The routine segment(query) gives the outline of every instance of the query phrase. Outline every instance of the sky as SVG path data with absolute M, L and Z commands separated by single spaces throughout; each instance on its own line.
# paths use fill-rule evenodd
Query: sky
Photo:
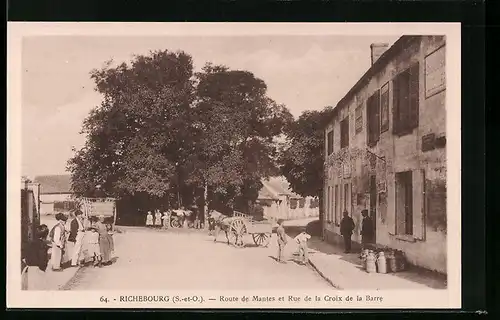
M 91 70 L 102 67 L 105 61 L 112 59 L 118 63 L 131 61 L 134 54 L 147 54 L 152 50 L 182 50 L 192 55 L 196 69 L 200 69 L 206 62 L 225 65 L 232 69 L 247 70 L 266 82 L 269 96 L 279 103 L 285 104 L 296 118 L 305 110 L 319 110 L 328 105 L 335 106 L 370 66 L 370 44 L 382 42 L 393 44 L 399 37 L 391 36 L 274 36 L 260 35 L 256 36 L 203 36 L 161 36 L 149 37 L 103 36 L 40 36 L 24 37 L 22 44 L 22 174 L 29 176 L 48 174 L 64 174 L 67 160 L 73 155 L 72 147 L 81 148 L 85 141 L 85 136 L 79 134 L 83 121 L 90 111 L 99 104 L 102 98 L 94 89 L 94 85 L 89 75 Z

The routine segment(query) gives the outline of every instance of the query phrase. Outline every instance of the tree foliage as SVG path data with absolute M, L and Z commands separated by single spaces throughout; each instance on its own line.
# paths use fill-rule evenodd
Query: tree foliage
M 333 107 L 327 107 L 320 111 L 306 111 L 295 121 L 287 127 L 286 131 L 287 139 L 287 143 L 280 156 L 281 172 L 287 179 L 294 191 L 303 196 L 314 196 L 321 197 L 324 183 L 324 172 L 323 167 L 325 159 L 325 135 L 324 131 L 326 126 L 333 116 Z
M 201 72 L 194 74 L 191 56 L 184 52 L 171 52 L 166 50 L 153 52 L 146 56 L 136 56 L 131 63 L 112 66 L 111 62 L 91 72 L 97 91 L 103 95 L 103 102 L 91 112 L 84 122 L 82 132 L 86 137 L 86 143 L 68 162 L 68 169 L 72 174 L 73 190 L 80 195 L 88 195 L 98 183 L 109 196 L 129 196 L 139 195 L 157 198 L 170 198 L 173 191 L 190 197 L 206 184 L 212 200 L 224 202 L 239 201 L 243 203 L 256 198 L 260 185 L 260 179 L 276 173 L 277 147 L 275 139 L 293 119 L 286 107 L 278 104 L 267 96 L 267 85 L 248 71 L 232 70 L 224 66 L 206 64 Z

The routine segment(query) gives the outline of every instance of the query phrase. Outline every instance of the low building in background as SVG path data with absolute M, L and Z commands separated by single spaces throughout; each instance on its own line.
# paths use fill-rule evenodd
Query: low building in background
M 402 36 L 390 47 L 386 44 L 372 44 L 372 66 L 338 103 L 334 110 L 334 117 L 325 130 L 325 173 L 323 234 L 327 241 L 340 242 L 340 223 L 344 210 L 350 214 L 357 225 L 352 239 L 360 243 L 361 210 L 368 209 L 374 221 L 375 242 L 378 246 L 402 250 L 411 264 L 444 273 L 447 273 L 446 158 L 446 92 L 445 59 L 446 40 L 444 36 Z
M 40 184 L 40 214 L 53 214 L 56 212 L 68 212 L 75 208 L 75 203 L 71 189 L 71 175 L 45 175 L 43 176 L 37 176 L 34 178 L 34 182 Z
M 292 192 L 285 177 L 272 177 L 268 179 L 262 179 L 263 186 L 259 192 L 257 203 L 262 209 L 264 217 L 270 219 L 284 219 L 286 220 L 313 217 L 319 217 L 319 203 L 317 198 L 311 197 L 303 197 Z

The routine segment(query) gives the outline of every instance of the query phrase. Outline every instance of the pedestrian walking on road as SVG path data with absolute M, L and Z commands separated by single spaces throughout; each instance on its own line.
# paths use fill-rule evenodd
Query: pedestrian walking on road
M 152 227 L 153 225 L 153 216 L 151 212 L 152 211 L 148 211 L 146 219 L 146 227 Z
M 304 265 L 309 261 L 308 258 L 308 247 L 307 242 L 311 237 L 310 235 L 303 231 L 298 235 L 294 238 L 298 245 L 299 251 L 298 249 L 299 255 L 300 263 Z
M 341 220 L 340 227 L 340 232 L 344 239 L 344 245 L 345 249 L 344 253 L 350 253 L 351 249 L 351 239 L 353 231 L 355 227 L 355 224 L 353 220 L 349 215 L 347 211 L 344 211 L 343 215 L 343 219 Z
M 65 224 L 67 220 L 66 214 L 61 213 L 57 213 L 55 217 L 56 217 L 57 223 L 51 230 L 49 234 L 49 237 L 52 244 L 51 255 L 51 263 L 53 271 L 61 271 L 62 260 L 65 248 L 66 240 Z
M 72 267 L 76 267 L 78 264 L 82 265 L 83 263 L 81 258 L 81 254 L 85 233 L 84 225 L 83 220 L 83 214 L 81 210 L 76 210 L 74 214 L 75 214 L 75 218 L 71 221 L 70 226 L 70 231 L 67 244 L 68 244 L 68 249 Z
M 374 228 L 372 219 L 368 214 L 368 210 L 364 209 L 363 211 L 362 209 L 362 216 L 363 216 L 361 232 L 363 249 L 366 249 L 373 241 L 373 226 Z
M 287 243 L 287 237 L 283 226 L 284 220 L 280 219 L 276 222 L 278 223 L 277 234 L 278 240 L 277 238 L 278 246 L 278 262 L 281 263 L 287 263 L 284 259 L 284 253 L 285 247 Z
M 161 228 L 162 224 L 162 215 L 161 213 L 157 208 L 155 212 L 155 217 L 154 226 L 157 228 Z

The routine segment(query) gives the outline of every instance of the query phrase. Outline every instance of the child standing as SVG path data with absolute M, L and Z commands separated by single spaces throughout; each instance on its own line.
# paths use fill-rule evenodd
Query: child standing
M 92 258 L 94 267 L 101 266 L 102 258 L 100 250 L 99 241 L 99 234 L 97 228 L 95 227 L 95 223 L 97 219 L 95 217 L 91 217 L 92 226 L 89 229 L 90 232 L 88 236 L 88 255 Z
M 278 244 L 278 262 L 281 263 L 286 263 L 286 261 L 284 261 L 284 250 L 287 243 L 287 237 L 283 226 L 284 220 L 282 219 L 277 220 L 278 226 L 276 233 L 277 231 L 278 240 L 277 238 Z
M 162 213 L 157 209 L 156 208 L 155 215 L 155 221 L 154 223 L 156 228 L 161 228 L 162 224 Z
M 294 240 L 296 241 L 299 246 L 299 255 L 300 263 L 304 265 L 307 264 L 308 260 L 308 249 L 307 242 L 309 238 L 310 240 L 310 235 L 303 231 L 300 234 L 296 236 Z
M 146 219 L 146 227 L 152 227 L 153 225 L 153 216 L 151 212 L 152 211 L 148 211 Z
M 163 222 L 163 227 L 164 229 L 168 229 L 170 220 L 170 216 L 168 215 L 170 215 L 169 211 L 165 211 L 162 218 Z

